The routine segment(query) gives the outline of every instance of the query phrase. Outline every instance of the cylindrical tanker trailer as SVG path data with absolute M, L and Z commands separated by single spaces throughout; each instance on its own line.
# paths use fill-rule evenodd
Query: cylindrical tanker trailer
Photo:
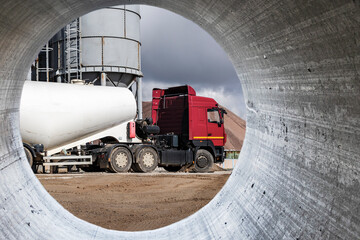
M 143 142 L 135 136 L 136 101 L 131 91 L 127 88 L 103 87 L 91 85 L 51 83 L 43 82 L 26 81 L 23 90 L 20 108 L 20 127 L 26 153 L 30 162 L 33 166 L 37 165 L 52 166 L 81 165 L 86 170 L 96 170 L 101 167 L 92 165 L 100 157 L 104 158 L 101 168 L 106 168 L 113 172 L 126 172 L 130 169 L 132 162 L 132 145 L 138 145 Z M 154 155 L 152 164 L 148 163 L 148 168 L 142 168 L 141 171 L 150 171 L 157 166 L 157 159 Z M 90 143 L 97 140 L 97 144 Z
M 109 87 L 79 84 L 68 84 L 26 81 L 23 89 L 20 110 L 20 125 L 25 151 L 30 164 L 34 168 L 40 165 L 53 169 L 59 166 L 77 166 L 86 171 L 108 170 L 112 172 L 128 172 L 131 168 L 137 172 L 152 172 L 158 165 L 169 171 L 176 171 L 187 167 L 194 166 L 194 170 L 200 172 L 211 171 L 214 162 L 224 162 L 224 145 L 226 141 L 226 136 L 224 128 L 224 115 L 226 111 L 219 107 L 214 99 L 197 96 L 195 90 L 188 85 L 166 89 L 153 89 L 152 118 L 143 119 L 136 119 L 137 105 L 134 97 L 131 91 L 125 87 Z
M 123 123 L 135 120 L 136 114 L 136 102 L 132 93 L 126 88 L 102 87 L 91 85 L 66 84 L 26 81 L 21 99 L 20 116 L 21 134 L 24 142 L 33 143 L 41 143 L 46 151 L 54 153 L 63 146 L 70 143 L 98 133 Z M 131 142 L 131 139 L 126 140 Z

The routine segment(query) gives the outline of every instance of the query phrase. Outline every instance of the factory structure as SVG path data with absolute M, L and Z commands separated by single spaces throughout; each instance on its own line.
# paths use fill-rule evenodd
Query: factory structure
M 52 37 L 49 41 L 43 48 L 33 63 L 26 80 L 64 83 L 89 84 L 118 87 L 126 87 L 132 90 L 138 103 L 138 118 L 142 119 L 142 90 L 141 83 L 143 75 L 141 71 L 140 12 L 140 5 L 119 5 L 121 6 L 110 7 L 95 11 L 76 19 L 67 25 Z

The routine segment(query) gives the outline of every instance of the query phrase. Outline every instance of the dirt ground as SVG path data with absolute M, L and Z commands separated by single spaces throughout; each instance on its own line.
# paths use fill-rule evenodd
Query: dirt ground
M 76 216 L 82 219 L 105 228 L 126 231 L 137 231 L 154 229 L 165 226 L 178 221 L 194 213 L 209 202 L 218 192 L 226 182 L 231 172 L 217 172 L 213 173 L 202 174 L 188 173 L 159 173 L 143 174 L 131 173 L 121 174 L 99 173 L 59 174 L 49 175 L 51 174 L 37 175 L 38 178 L 50 194 L 64 207 Z

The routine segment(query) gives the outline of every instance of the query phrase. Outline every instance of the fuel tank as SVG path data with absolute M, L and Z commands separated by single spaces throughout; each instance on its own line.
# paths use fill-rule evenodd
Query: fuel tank
M 26 81 L 22 93 L 20 109 L 20 122 L 21 134 L 24 142 L 31 144 L 43 144 L 45 149 L 57 147 L 64 145 L 75 140 L 79 140 L 86 137 L 123 123 L 134 119 L 136 115 L 136 102 L 132 93 L 126 88 L 107 87 L 103 86 L 83 85 L 41 82 Z

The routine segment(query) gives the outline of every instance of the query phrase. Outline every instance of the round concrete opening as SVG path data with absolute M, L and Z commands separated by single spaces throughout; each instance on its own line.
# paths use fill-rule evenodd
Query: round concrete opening
M 196 90 L 198 96 L 210 97 L 216 100 L 222 107 L 226 107 L 225 124 L 225 129 L 227 136 L 225 147 L 227 157 L 223 163 L 214 164 L 210 174 L 194 174 L 194 167 L 183 169 L 176 173 L 171 173 L 160 167 L 150 174 L 109 174 L 93 169 L 93 173 L 77 173 L 81 167 L 70 169 L 65 166 L 55 169 L 56 175 L 41 174 L 36 175 L 46 190 L 67 210 L 80 219 L 108 229 L 124 231 L 141 231 L 154 229 L 166 226 L 186 218 L 206 205 L 221 189 L 231 173 L 231 169 L 236 165 L 237 158 L 233 159 L 242 145 L 245 133 L 245 121 L 236 116 L 232 111 L 239 113 L 244 116 L 245 110 L 240 83 L 235 71 L 225 52 L 221 48 L 205 31 L 192 22 L 187 20 L 180 16 L 163 9 L 141 5 L 141 12 L 142 71 L 144 75 L 143 82 L 143 95 L 144 105 L 143 118 L 151 117 L 152 88 L 157 87 L 164 88 L 188 84 Z M 208 164 L 207 158 L 203 157 L 198 160 L 198 167 L 206 168 Z M 38 79 L 46 82 L 46 73 L 37 77 L 33 73 L 33 80 Z M 43 167 L 38 165 L 33 168 L 38 173 L 43 171 Z M 120 22 L 115 25 L 112 21 L 107 23 L 115 28 L 119 26 Z M 66 118 L 73 124 L 75 118 Z M 42 104 L 41 112 L 48 109 Z M 54 40 L 50 40 L 49 47 L 53 46 Z M 93 29 L 97 26 L 104 27 L 104 24 L 98 25 L 94 24 Z M 88 49 L 81 48 L 84 55 Z M 39 114 L 39 118 L 46 119 L 44 115 Z M 34 108 L 31 114 L 41 109 Z M 82 34 L 87 31 L 81 28 Z M 66 93 L 59 88 L 58 92 Z M 31 120 L 30 125 L 37 121 Z M 85 25 L 83 18 L 80 22 Z M 92 103 L 92 110 L 96 108 Z M 147 159 L 151 163 L 153 159 Z M 90 171 L 86 168 L 81 170 Z M 60 114 L 65 117 L 64 112 Z M 217 129 L 218 125 L 213 123 Z M 41 57 L 45 58 L 44 53 Z M 22 111 L 20 107 L 20 116 Z
M 27 2 L 15 0 L 1 2 L 3 7 L 0 19 L 0 67 L 0 180 L 0 211 L 1 237 L 7 239 L 31 238 L 60 239 L 112 239 L 116 238 L 181 239 L 234 239 L 287 238 L 298 239 L 321 238 L 332 239 L 336 238 L 355 239 L 360 235 L 359 180 L 360 165 L 359 86 L 360 55 L 359 51 L 360 9 L 358 1 L 344 1 L 330 2 L 325 0 L 309 1 L 240 1 L 228 0 L 223 1 L 187 0 L 175 2 L 164 1 L 130 1 L 135 4 L 145 3 L 169 9 L 195 22 L 211 34 L 228 53 L 236 69 L 243 87 L 247 106 L 247 137 L 237 167 L 221 192 L 208 205 L 192 216 L 168 227 L 146 232 L 130 233 L 106 230 L 77 219 L 61 207 L 41 186 L 28 168 L 19 133 L 18 118 L 19 102 L 23 81 L 33 58 L 46 40 L 74 17 L 101 7 L 125 3 L 125 1 L 57 1 Z

